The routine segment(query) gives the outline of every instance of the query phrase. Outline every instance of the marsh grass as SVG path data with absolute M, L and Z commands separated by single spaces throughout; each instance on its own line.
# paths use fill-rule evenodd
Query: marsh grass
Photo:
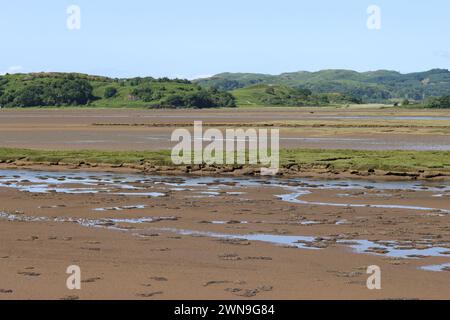
M 450 172 L 450 152 L 446 151 L 370 151 L 348 150 L 322 150 L 301 149 L 281 150 L 280 154 L 282 166 L 291 163 L 295 163 L 301 165 L 327 165 L 336 170 L 375 170 L 398 171 L 406 171 L 433 170 L 446 172 Z
M 282 149 L 280 153 L 280 161 L 281 167 L 296 165 L 307 167 L 322 166 L 337 170 L 375 170 L 416 172 L 421 170 L 428 171 L 450 172 L 450 151 L 373 151 L 339 150 L 301 149 Z M 99 151 L 91 150 L 69 151 L 52 151 L 8 148 L 0 148 L 0 162 L 21 160 L 36 163 L 53 163 L 76 164 L 82 163 L 115 165 L 122 164 L 145 164 L 158 166 L 172 166 L 170 150 L 156 151 Z

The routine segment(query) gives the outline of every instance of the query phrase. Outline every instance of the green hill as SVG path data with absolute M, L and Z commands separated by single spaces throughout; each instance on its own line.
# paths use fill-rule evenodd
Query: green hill
M 275 75 L 244 73 L 221 73 L 209 78 L 195 80 L 194 82 L 206 88 L 213 87 L 224 90 L 234 90 L 260 84 L 282 85 L 294 88 L 310 89 L 314 94 L 327 93 L 339 93 L 359 99 L 365 102 L 388 102 L 396 100 L 405 99 L 420 101 L 424 98 L 443 96 L 450 94 L 450 72 L 445 69 L 434 69 L 429 71 L 423 72 L 404 74 L 394 71 L 381 70 L 361 73 L 349 70 L 324 70 L 316 72 L 308 72 L 304 71 Z
M 236 98 L 238 106 L 249 106 L 253 105 L 266 106 L 320 106 L 332 104 L 353 103 L 360 103 L 360 101 L 349 96 L 337 93 L 333 94 L 324 93 L 322 94 L 313 94 L 311 90 L 305 89 L 293 88 L 288 86 L 278 85 L 259 84 L 251 86 L 231 91 L 231 92 Z
M 450 71 L 441 69 L 435 69 L 426 72 L 403 74 L 393 71 L 379 71 L 359 73 L 355 71 L 343 70 L 325 70 L 317 72 L 304 72 L 284 73 L 278 76 L 261 74 L 243 73 L 224 73 L 209 78 L 192 81 L 180 79 L 141 77 L 122 79 L 75 73 L 43 73 L 15 74 L 0 76 L 0 107 L 71 106 L 110 107 L 182 108 L 198 108 L 248 106 L 318 106 L 334 104 L 352 104 L 378 102 L 382 103 L 406 101 L 411 102 L 418 107 L 448 107 L 448 96 L 450 96 Z M 421 105 L 413 102 L 424 102 Z
M 118 79 L 74 73 L 32 73 L 30 74 L 17 74 L 0 76 L 0 106 L 5 107 L 61 106 L 121 107 L 149 107 L 153 108 L 164 107 L 204 108 L 213 107 L 235 107 L 235 99 L 231 94 L 214 89 L 205 89 L 187 80 L 162 78 L 156 79 L 150 77 L 144 78 Z

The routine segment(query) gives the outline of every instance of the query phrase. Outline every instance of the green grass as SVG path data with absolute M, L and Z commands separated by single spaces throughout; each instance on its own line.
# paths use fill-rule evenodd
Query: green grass
M 428 171 L 436 171 L 444 173 L 450 173 L 450 151 L 372 151 L 338 150 L 300 149 L 280 150 L 280 161 L 282 167 L 297 164 L 304 167 L 327 166 L 331 169 L 340 170 L 371 170 L 400 171 L 417 172 L 421 170 Z M 115 165 L 124 163 L 131 164 L 141 164 L 145 162 L 150 165 L 168 166 L 172 165 L 169 150 L 161 151 L 94 151 L 90 150 L 70 151 L 51 151 L 23 149 L 0 148 L 0 162 L 22 160 L 38 163 L 52 163 L 76 164 L 83 162 L 93 164 L 108 164 Z
M 302 165 L 328 165 L 332 168 L 338 170 L 367 170 L 404 171 L 417 171 L 422 170 L 426 171 L 430 170 L 435 171 L 450 172 L 450 151 L 369 151 L 347 150 L 322 150 L 300 149 L 292 150 L 281 150 L 280 154 L 282 166 L 288 163 L 296 163 Z
M 170 151 L 153 151 L 149 152 L 129 151 L 97 151 L 91 150 L 69 151 L 57 151 L 35 150 L 26 149 L 4 148 L 0 148 L 0 161 L 17 160 L 23 160 L 33 162 L 57 162 L 71 164 L 76 164 L 82 162 L 94 164 L 119 164 L 123 163 L 138 164 L 144 161 L 157 165 L 171 165 Z

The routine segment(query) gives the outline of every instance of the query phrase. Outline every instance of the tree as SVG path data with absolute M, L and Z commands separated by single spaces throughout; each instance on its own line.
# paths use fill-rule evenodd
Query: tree
M 74 75 L 60 79 L 40 80 L 28 85 L 24 85 L 16 89 L 9 89 L 1 98 L 1 104 L 10 107 L 22 107 L 45 106 L 76 105 L 83 105 L 95 98 L 92 94 L 92 87 L 87 80 L 78 79 L 73 76 Z
M 203 90 L 201 91 L 186 94 L 184 98 L 186 108 L 187 107 L 202 108 L 215 107 L 215 104 L 211 98 L 211 95 L 207 92 Z
M 272 95 L 276 94 L 275 93 L 275 89 L 272 87 L 268 87 L 265 89 L 265 93 Z
M 212 101 L 215 107 L 236 107 L 236 98 L 231 94 L 227 92 L 216 91 L 212 96 Z
M 108 99 L 108 98 L 112 98 L 112 97 L 116 96 L 117 92 L 118 92 L 116 88 L 114 87 L 107 87 L 106 89 L 105 87 L 104 97 Z
M 61 99 L 57 99 L 57 103 L 60 103 L 64 105 L 84 105 L 94 98 L 92 94 L 93 88 L 87 80 L 79 79 L 74 80 L 64 80 L 60 89 Z
M 22 107 L 26 107 L 39 106 L 44 105 L 42 98 L 43 91 L 43 87 L 39 85 L 30 85 L 24 87 L 17 92 L 13 101 L 14 106 Z
M 445 96 L 434 98 L 429 99 L 425 106 L 429 108 L 450 108 L 450 95 L 446 95 L 448 96 Z
M 132 91 L 132 95 L 137 97 L 141 100 L 146 101 L 144 102 L 149 102 L 153 100 L 153 90 L 150 84 L 145 84 L 139 86 Z

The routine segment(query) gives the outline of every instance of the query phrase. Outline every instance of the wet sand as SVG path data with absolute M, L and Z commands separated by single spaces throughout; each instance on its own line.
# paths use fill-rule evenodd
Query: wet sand
M 228 178 L 193 177 L 189 178 L 88 172 L 46 172 L 2 170 L 0 174 L 0 275 L 0 299 L 326 299 L 450 299 L 449 271 L 428 271 L 420 268 L 448 264 L 450 260 L 450 225 L 448 221 L 450 185 L 443 182 L 378 182 L 347 180 Z M 82 273 L 82 290 L 69 291 L 66 287 L 66 268 L 70 265 L 80 265 Z M 382 290 L 368 290 L 366 268 L 371 265 L 379 265 L 382 271 Z
M 70 109 L 64 110 L 0 110 L 0 145 L 4 147 L 30 148 L 52 150 L 96 149 L 101 150 L 154 150 L 169 149 L 175 145 L 169 140 L 175 125 L 192 127 L 194 120 L 201 120 L 207 125 L 219 124 L 223 126 L 243 125 L 249 127 L 270 123 L 280 127 L 280 147 L 286 148 L 358 149 L 363 150 L 450 150 L 450 112 L 435 110 L 362 109 L 311 108 L 269 108 L 260 110 L 245 109 L 197 110 L 135 110 L 117 109 L 97 110 L 93 109 L 79 110 Z M 294 123 L 294 127 L 284 127 Z
M 74 166 L 49 166 L 14 162 L 0 165 L 0 299 L 450 299 L 450 279 L 448 274 L 450 259 L 449 180 L 415 181 L 408 177 L 379 175 L 352 178 L 344 173 L 307 172 L 294 179 L 283 178 L 267 180 L 249 177 L 197 177 L 133 175 L 139 169 L 82 165 Z M 174 128 L 201 119 L 207 124 L 258 126 L 264 123 L 281 124 L 281 147 L 370 149 L 450 150 L 448 112 L 423 110 L 302 108 L 298 109 L 232 110 L 0 110 L 0 146 L 40 149 L 158 150 L 172 147 L 168 138 Z M 71 291 L 66 288 L 66 268 L 70 265 L 81 266 L 82 289 Z M 366 269 L 372 265 L 380 266 L 382 273 L 382 290 L 368 290 Z M 317 177 L 333 177 L 335 180 L 321 180 Z M 378 182 L 364 180 L 376 177 Z

